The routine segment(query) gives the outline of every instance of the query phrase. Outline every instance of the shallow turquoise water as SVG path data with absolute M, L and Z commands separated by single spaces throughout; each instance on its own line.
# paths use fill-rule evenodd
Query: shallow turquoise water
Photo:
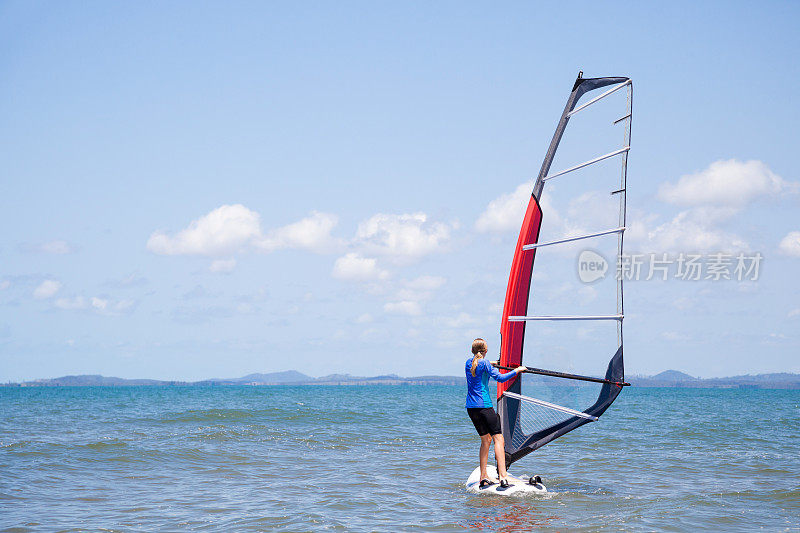
M 461 531 L 467 528 L 508 531 L 552 530 L 725 531 L 800 529 L 800 391 L 770 390 L 649 389 L 628 388 L 599 422 L 582 427 L 520 461 L 511 472 L 542 475 L 550 494 L 515 498 L 469 495 L 462 486 L 477 462 L 478 440 L 462 407 L 464 392 L 461 387 L 372 386 L 368 387 L 246 387 L 0 388 L 0 531 L 95 530 L 144 531 L 167 530 L 245 531 L 250 530 L 301 531 Z

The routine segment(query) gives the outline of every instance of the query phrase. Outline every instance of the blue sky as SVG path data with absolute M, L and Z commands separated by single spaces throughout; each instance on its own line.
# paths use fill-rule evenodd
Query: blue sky
M 799 370 L 800 290 L 800 195 L 795 161 L 800 107 L 792 94 L 799 81 L 797 3 L 577 3 L 566 10 L 560 3 L 206 3 L 6 2 L 0 5 L 0 151 L 4 177 L 0 209 L 0 380 L 20 380 L 80 373 L 190 380 L 292 369 L 311 374 L 458 374 L 472 338 L 481 335 L 496 351 L 502 299 L 524 203 L 576 74 L 630 76 L 635 86 L 633 138 L 629 164 L 629 227 L 626 249 L 646 253 L 762 253 L 758 281 L 636 281 L 626 285 L 626 366 L 628 373 L 650 374 L 674 367 L 702 377 Z M 531 302 L 540 311 L 600 308 L 609 292 L 577 282 L 574 250 L 551 261 L 550 270 L 572 271 L 561 281 L 548 276 L 544 255 L 536 288 L 553 296 Z M 549 360 L 575 370 L 586 360 L 608 361 L 605 354 L 571 343 L 573 336 L 591 344 L 594 330 L 529 330 L 530 364 Z M 598 214 L 602 203 L 556 205 L 553 198 L 554 233 L 576 227 L 570 213 Z M 577 135 L 562 153 L 565 166 L 598 154 Z M 560 192 L 580 195 L 577 180 Z

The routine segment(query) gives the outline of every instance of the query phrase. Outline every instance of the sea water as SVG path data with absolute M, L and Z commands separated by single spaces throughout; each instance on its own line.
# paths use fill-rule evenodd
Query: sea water
M 190 387 L 50 388 L 0 388 L 0 531 L 326 531 L 461 531 L 465 529 L 514 531 L 547 530 L 720 531 L 800 529 L 800 390 L 626 389 L 600 421 L 584 426 L 535 452 L 513 465 L 512 474 L 541 474 L 549 493 L 512 498 L 466 493 L 463 483 L 477 464 L 479 440 L 463 408 L 465 392 L 460 386 L 318 386 Z

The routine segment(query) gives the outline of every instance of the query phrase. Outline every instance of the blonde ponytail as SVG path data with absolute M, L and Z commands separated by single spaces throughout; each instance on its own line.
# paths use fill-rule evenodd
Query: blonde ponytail
M 473 341 L 471 350 L 473 354 L 473 358 L 471 366 L 471 374 L 474 378 L 479 359 L 483 357 L 488 351 L 487 343 L 481 338 L 477 338 Z

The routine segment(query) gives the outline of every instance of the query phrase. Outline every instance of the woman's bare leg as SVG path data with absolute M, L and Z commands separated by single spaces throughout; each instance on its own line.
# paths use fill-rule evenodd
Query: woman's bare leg
M 507 477 L 507 474 L 505 462 L 504 439 L 502 434 L 497 434 L 492 436 L 494 443 L 494 448 L 498 469 L 498 475 L 501 480 Z
M 480 480 L 488 479 L 487 468 L 489 448 L 492 440 L 490 435 L 486 434 L 481 436 L 480 457 L 479 455 L 480 463 Z

